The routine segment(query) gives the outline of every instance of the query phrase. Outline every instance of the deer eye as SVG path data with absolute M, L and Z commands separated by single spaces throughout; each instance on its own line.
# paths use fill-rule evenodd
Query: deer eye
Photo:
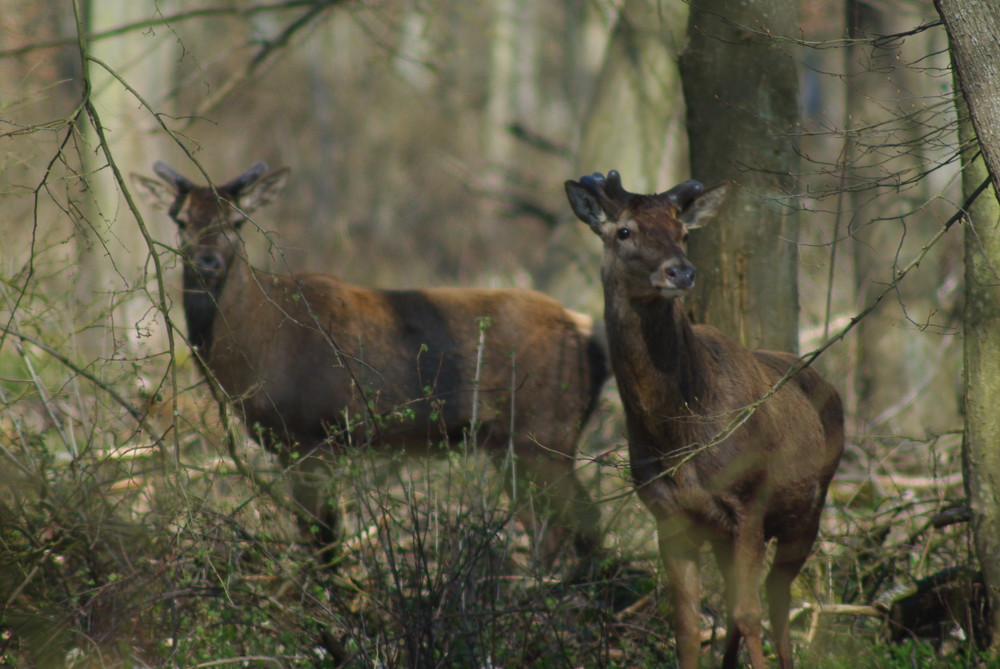
M 617 238 L 620 240 L 625 240 L 629 238 L 631 234 L 630 230 L 627 228 L 619 228 L 616 233 Z

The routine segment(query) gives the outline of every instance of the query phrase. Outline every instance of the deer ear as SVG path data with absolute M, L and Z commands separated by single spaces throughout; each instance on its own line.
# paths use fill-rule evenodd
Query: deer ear
M 290 172 L 288 168 L 283 168 L 250 183 L 236 193 L 240 209 L 247 215 L 258 208 L 271 202 L 282 192 L 287 184 L 288 177 Z
M 710 222 L 716 215 L 719 209 L 731 190 L 731 184 L 727 182 L 709 189 L 693 200 L 681 213 L 680 219 L 688 230 L 699 228 Z
M 580 183 L 572 180 L 567 180 L 564 185 L 569 202 L 574 213 L 580 220 L 587 224 L 600 235 L 600 227 L 609 219 L 597 197 L 588 189 Z
M 681 183 L 662 194 L 658 197 L 666 197 L 672 201 L 679 211 L 683 211 L 698 197 L 704 192 L 704 186 L 699 182 L 695 180 L 688 180 Z
M 156 210 L 168 211 L 176 199 L 178 192 L 172 183 L 167 183 L 138 174 L 132 173 L 131 178 L 133 185 L 145 201 Z

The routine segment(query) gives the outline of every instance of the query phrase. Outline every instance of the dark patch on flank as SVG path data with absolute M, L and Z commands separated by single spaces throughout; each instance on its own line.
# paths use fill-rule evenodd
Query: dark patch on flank
M 459 423 L 465 414 L 462 407 L 468 401 L 463 391 L 472 391 L 472 380 L 463 378 L 461 356 L 463 352 L 462 341 L 455 333 L 454 329 L 457 325 L 422 291 L 387 291 L 382 295 L 392 314 L 392 321 L 397 324 L 401 338 L 396 344 L 410 355 L 417 356 L 416 367 L 417 378 L 412 391 L 416 393 L 414 400 L 425 396 L 424 388 L 431 387 L 430 397 L 423 403 L 422 412 L 430 413 L 432 401 L 443 400 L 442 415 L 438 421 L 451 426 Z M 448 434 L 449 439 L 462 436 Z

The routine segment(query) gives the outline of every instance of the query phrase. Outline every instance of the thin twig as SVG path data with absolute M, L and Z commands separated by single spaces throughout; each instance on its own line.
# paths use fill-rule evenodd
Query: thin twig
M 144 424 L 145 413 L 133 405 L 116 391 L 84 368 L 79 366 L 55 349 L 32 337 L 4 325 L 0 323 L 0 331 L 10 335 L 22 341 L 28 342 L 46 353 L 76 374 L 85 378 L 110 396 L 134 418 L 140 424 Z

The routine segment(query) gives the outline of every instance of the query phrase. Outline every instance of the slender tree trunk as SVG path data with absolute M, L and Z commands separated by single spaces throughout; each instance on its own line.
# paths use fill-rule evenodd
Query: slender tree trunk
M 950 136 L 928 140 L 928 128 L 948 125 L 951 120 L 930 102 L 937 99 L 940 80 L 927 76 L 927 70 L 948 65 L 936 56 L 943 49 L 941 30 L 895 38 L 930 20 L 926 6 L 892 7 L 856 0 L 846 2 L 848 35 L 853 41 L 845 51 L 846 95 L 841 199 L 848 222 L 849 246 L 852 259 L 856 309 L 864 309 L 893 280 L 900 265 L 917 253 L 936 225 L 934 216 L 913 216 L 915 209 L 946 190 L 945 180 L 954 176 L 939 151 L 942 144 L 957 141 Z M 937 361 L 949 353 L 948 338 L 935 335 L 936 327 L 920 328 L 921 324 L 938 325 L 950 318 L 947 308 L 942 309 L 940 273 L 915 273 L 889 298 L 860 322 L 850 340 L 852 363 L 845 388 L 852 430 L 862 435 L 891 433 L 922 434 L 951 430 L 958 410 L 953 380 Z M 937 163 L 940 168 L 925 174 L 929 165 Z
M 728 179 L 739 184 L 721 210 L 718 224 L 690 238 L 690 256 L 697 267 L 699 288 L 688 306 L 695 320 L 714 324 L 746 345 L 796 351 L 798 340 L 797 241 L 798 218 L 795 200 L 798 168 L 798 82 L 795 63 L 771 35 L 795 35 L 798 4 L 791 0 L 761 0 L 750 3 L 734 3 L 727 0 L 706 0 L 692 5 L 688 26 L 688 43 L 680 62 L 687 111 L 692 177 L 711 185 Z
M 488 192 L 499 192 L 503 185 L 507 170 L 511 167 L 514 150 L 514 139 L 507 127 L 517 119 L 517 97 L 519 30 L 521 23 L 522 0 L 493 0 L 491 47 L 491 62 L 489 84 L 489 99 L 486 112 L 485 143 L 484 149 L 488 162 L 487 166 L 488 174 L 484 180 Z M 495 203 L 487 199 L 487 215 L 495 218 Z
M 964 318 L 964 404 L 965 426 L 963 445 L 963 469 L 966 492 L 972 512 L 976 548 L 991 594 L 993 639 L 1000 639 L 1000 621 L 996 616 L 1000 609 L 997 589 L 1000 584 L 1000 410 L 1000 332 L 1000 272 L 1000 210 L 993 189 L 987 189 L 969 209 L 965 239 L 966 295 Z M 987 178 L 985 163 L 980 158 L 964 162 L 963 187 L 967 196 Z M 962 141 L 963 145 L 976 138 L 966 118 Z M 965 157 L 972 159 L 970 150 Z
M 891 263 L 886 262 L 887 250 L 897 246 L 898 228 L 889 224 L 890 217 L 900 212 L 886 207 L 875 186 L 863 186 L 867 182 L 874 183 L 884 176 L 883 161 L 869 156 L 880 144 L 872 132 L 866 132 L 865 128 L 885 127 L 892 123 L 895 114 L 885 103 L 896 95 L 894 76 L 900 62 L 897 45 L 874 46 L 861 41 L 865 36 L 887 34 L 904 21 L 890 27 L 887 9 L 857 0 L 847 0 L 846 5 L 848 38 L 855 40 L 845 49 L 847 78 L 845 115 L 844 186 L 851 186 L 844 195 L 849 221 L 850 248 L 853 261 L 856 309 L 863 309 L 892 273 Z M 895 329 L 895 314 L 889 314 L 889 305 L 883 305 L 859 323 L 850 342 L 852 358 L 857 363 L 850 366 L 847 388 L 849 412 L 852 428 L 861 433 L 867 433 L 871 419 L 898 398 L 903 350 L 896 338 L 882 335 Z
M 598 171 L 619 170 L 627 188 L 635 192 L 663 191 L 687 177 L 685 166 L 686 141 L 683 135 L 683 106 L 676 57 L 683 35 L 685 8 L 681 3 L 652 0 L 626 0 L 615 23 L 592 99 L 584 114 L 574 177 Z M 598 273 L 601 250 L 586 227 L 568 217 L 554 235 L 542 264 L 535 276 L 535 285 L 571 307 L 600 314 L 602 295 Z
M 150 305 L 157 277 L 149 277 L 148 248 L 120 193 L 120 188 L 100 146 L 100 139 L 89 118 L 82 128 L 87 147 L 80 153 L 82 180 L 87 186 L 80 189 L 77 243 L 77 280 L 73 289 L 81 321 L 94 325 L 83 330 L 78 341 L 85 358 L 141 359 L 141 349 L 166 345 Z M 90 99 L 101 120 L 109 150 L 121 172 L 146 171 L 153 160 L 150 155 L 152 144 L 142 129 L 151 126 L 149 110 L 140 108 L 138 100 L 113 76 L 118 75 L 154 105 L 166 82 L 163 52 L 150 53 L 150 43 L 123 38 L 90 42 L 88 53 L 103 65 L 92 62 L 82 63 L 90 81 Z M 149 18 L 154 9 L 147 5 L 126 0 L 93 0 L 81 3 L 85 31 L 96 34 L 122 24 Z M 159 9 L 166 12 L 170 3 L 160 3 Z
M 966 490 L 972 514 L 972 527 L 977 555 L 983 570 L 992 612 L 990 623 L 993 650 L 1000 649 L 1000 413 L 997 409 L 1000 404 L 1000 205 L 996 197 L 1000 167 L 1000 41 L 1000 7 L 992 0 L 937 0 L 936 5 L 947 26 L 955 75 L 963 159 L 963 188 L 968 196 L 989 177 L 994 187 L 983 192 L 968 211 L 966 239 L 965 378 L 965 431 L 963 447 L 963 468 Z M 985 159 L 975 158 L 977 147 Z

